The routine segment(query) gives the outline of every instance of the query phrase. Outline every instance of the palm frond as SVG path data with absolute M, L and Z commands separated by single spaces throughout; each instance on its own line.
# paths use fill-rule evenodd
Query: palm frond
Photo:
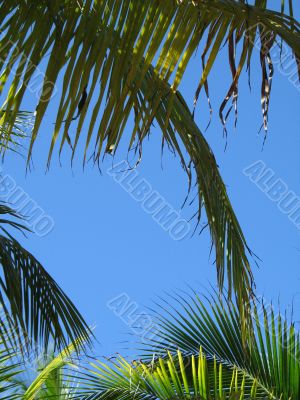
M 7 225 L 20 230 L 25 229 L 20 222 L 6 218 L 0 219 L 1 230 L 5 233 L 0 236 L 0 263 L 2 271 L 0 278 L 0 304 L 2 312 L 0 316 L 0 336 L 5 342 L 7 333 L 7 323 L 11 333 L 10 345 L 16 348 L 25 348 L 40 346 L 46 351 L 50 340 L 53 340 L 58 348 L 66 347 L 69 339 L 76 346 L 76 337 L 82 337 L 90 344 L 91 331 L 74 305 L 53 279 L 45 270 L 41 264 L 11 236 L 6 227 Z M 14 211 L 4 205 L 0 205 L 0 214 L 21 219 Z
M 64 369 L 66 366 L 75 367 L 72 361 L 71 356 L 77 348 L 73 345 L 69 345 L 68 348 L 64 349 L 61 353 L 53 357 L 42 369 L 34 380 L 26 390 L 22 397 L 23 400 L 44 400 L 53 398 L 54 399 L 61 399 L 68 400 L 72 389 L 72 388 L 65 384 L 66 379 L 63 374 Z M 82 345 L 82 340 L 79 338 L 77 345 Z
M 220 109 L 221 121 L 225 124 L 224 109 L 231 98 L 236 105 L 238 94 L 238 80 L 243 69 L 249 68 L 255 45 L 259 47 L 262 75 L 262 100 L 264 123 L 266 128 L 273 69 L 272 58 L 270 52 L 273 46 L 277 46 L 276 38 L 287 44 L 295 54 L 295 67 L 299 56 L 300 24 L 293 17 L 292 6 L 294 2 L 289 0 L 289 10 L 285 15 L 283 7 L 277 12 L 267 8 L 267 1 L 256 0 L 253 6 L 244 1 L 227 0 L 165 1 L 153 0 L 93 1 L 61 0 L 51 1 L 43 0 L 37 5 L 35 1 L 1 3 L 1 28 L 2 35 L 0 51 L 1 57 L 1 91 L 16 66 L 16 70 L 5 104 L 6 109 L 12 112 L 2 115 L 0 124 L 10 132 L 24 95 L 30 88 L 30 81 L 45 56 L 50 52 L 43 75 L 44 85 L 38 102 L 36 119 L 31 142 L 30 155 L 46 110 L 55 91 L 59 73 L 63 74 L 62 92 L 50 149 L 50 156 L 63 126 L 62 146 L 68 138 L 70 126 L 87 84 L 88 90 L 86 101 L 82 103 L 78 114 L 79 120 L 74 147 L 76 147 L 88 109 L 92 110 L 85 147 L 89 147 L 99 111 L 103 114 L 97 128 L 96 143 L 103 143 L 122 134 L 135 103 L 137 93 L 151 64 L 162 80 L 171 84 L 171 94 L 176 92 L 189 62 L 199 44 L 203 42 L 205 50 L 202 56 L 203 72 L 196 93 L 195 102 L 203 86 L 208 93 L 207 83 L 209 74 L 224 42 L 228 45 L 230 72 L 232 76 L 232 83 Z M 152 120 L 156 115 L 156 108 L 148 114 L 141 133 L 146 133 Z M 140 123 L 143 117 L 138 113 L 137 119 Z M 241 46 L 241 52 L 236 51 L 236 46 Z M 157 105 L 165 94 L 160 94 Z M 236 59 L 236 53 L 241 53 L 240 59 Z M 109 146 L 103 150 L 111 153 Z M 91 100 L 95 91 L 96 101 Z M 169 125 L 167 119 L 163 125 Z
M 167 400 L 180 399 L 209 400 L 216 399 L 220 400 L 275 399 L 277 398 L 259 383 L 256 379 L 237 368 L 230 368 L 214 359 L 206 358 L 201 349 L 194 355 L 185 358 L 180 350 L 173 356 L 169 351 L 165 357 L 157 359 L 155 363 L 134 362 L 129 363 L 119 355 L 116 361 L 109 363 L 97 362 L 93 364 L 93 368 L 83 376 L 77 398 L 82 400 L 119 399 L 126 400 L 132 399 Z
M 181 164 L 188 175 L 190 187 L 196 186 L 196 196 L 199 206 L 197 214 L 197 225 L 201 221 L 201 206 L 204 206 L 216 255 L 216 264 L 219 289 L 223 289 L 225 278 L 227 278 L 227 288 L 230 299 L 234 290 L 241 313 L 247 314 L 247 309 L 250 305 L 253 285 L 253 277 L 248 259 L 252 253 L 247 244 L 241 228 L 233 210 L 223 182 L 214 156 L 207 142 L 194 121 L 186 103 L 180 94 L 176 93 L 173 97 L 167 95 L 160 102 L 156 111 L 156 118 L 163 132 L 163 138 L 169 147 L 177 151 L 180 157 Z M 159 80 L 154 70 L 150 68 L 145 78 L 145 87 L 152 87 L 162 93 L 169 93 L 169 86 Z M 180 150 L 182 143 L 189 156 L 188 160 Z M 154 103 L 158 102 L 155 91 L 152 98 Z M 166 119 L 170 120 L 167 128 L 163 127 Z M 193 177 L 195 181 L 193 185 Z
M 205 300 L 196 294 L 191 296 L 172 295 L 172 307 L 167 300 L 160 303 L 159 312 L 156 313 L 157 328 L 155 332 L 155 336 L 149 343 L 143 353 L 144 358 L 150 360 L 153 354 L 157 357 L 165 354 L 166 348 L 175 356 L 179 348 L 185 357 L 198 354 L 200 345 L 208 358 L 215 358 L 220 363 L 232 369 L 236 368 L 240 371 L 255 379 L 258 385 L 264 388 L 274 396 L 269 398 L 286 400 L 299 398 L 300 392 L 300 335 L 296 330 L 293 322 L 288 322 L 287 318 L 275 313 L 273 307 L 258 303 L 253 309 L 252 318 L 253 333 L 248 337 L 247 346 L 244 346 L 242 333 L 240 327 L 240 315 L 235 305 L 224 298 L 210 296 Z
M 1 399 L 6 400 L 13 400 L 18 398 L 18 396 L 12 393 L 18 384 L 15 382 L 15 378 L 21 371 L 21 364 L 17 363 L 12 363 L 11 360 L 14 356 L 14 353 L 10 353 L 5 350 L 0 350 L 0 393 Z
M 0 153 L 3 157 L 8 149 L 19 154 L 24 145 L 25 140 L 29 138 L 34 125 L 34 113 L 26 111 L 19 111 L 15 117 L 13 124 L 13 128 L 10 132 L 5 126 L 0 126 Z M 0 118 L 7 114 L 12 114 L 6 110 L 0 110 Z
M 169 315 L 165 318 L 161 312 L 157 316 L 160 329 L 139 361 L 129 362 L 119 355 L 103 361 L 95 360 L 87 367 L 82 366 L 76 372 L 72 367 L 66 374 L 62 371 L 68 362 L 68 352 L 53 359 L 40 374 L 27 390 L 24 399 L 49 399 L 51 393 L 59 398 L 85 400 L 115 399 L 166 400 L 180 399 L 201 400 L 298 400 L 300 391 L 300 338 L 293 325 L 279 315 L 275 317 L 273 309 L 261 305 L 261 309 L 254 308 L 253 315 L 254 332 L 245 351 L 240 327 L 238 310 L 231 302 L 212 297 L 206 299 L 206 304 L 196 295 L 189 298 L 178 297 L 173 309 L 168 303 L 162 307 Z M 76 383 L 70 387 L 67 382 Z M 177 311 L 180 305 L 183 311 Z
M 18 353 L 12 349 L 8 348 L 6 343 L 0 338 L 0 393 L 1 399 L 6 400 L 13 400 L 18 399 L 18 396 L 13 393 L 18 385 L 16 381 L 16 377 L 19 376 L 22 371 L 23 365 L 19 362 L 18 357 Z M 7 324 L 7 326 L 8 337 L 11 333 Z
M 78 400 L 119 399 L 159 399 L 164 400 L 179 399 L 226 400 L 231 399 L 248 400 L 252 399 L 297 400 L 300 394 L 300 335 L 296 332 L 294 324 L 279 315 L 275 316 L 273 308 L 262 305 L 254 307 L 252 318 L 254 330 L 244 348 L 240 325 L 240 315 L 235 305 L 227 300 L 211 296 L 204 301 L 196 294 L 192 296 L 172 296 L 173 307 L 166 300 L 156 315 L 156 334 L 142 354 L 142 361 L 129 362 L 120 356 L 108 361 L 97 361 L 91 364 L 92 368 L 78 376 L 79 383 Z

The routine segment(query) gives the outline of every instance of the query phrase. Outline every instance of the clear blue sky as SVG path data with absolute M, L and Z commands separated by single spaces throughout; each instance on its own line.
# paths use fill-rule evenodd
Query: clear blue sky
M 89 323 L 96 325 L 95 333 L 100 343 L 96 350 L 100 354 L 109 355 L 122 349 L 130 328 L 107 307 L 107 302 L 124 292 L 138 307 L 137 312 L 143 312 L 156 296 L 175 289 L 187 289 L 187 284 L 196 289 L 208 288 L 209 284 L 216 285 L 215 267 L 209 258 L 210 240 L 207 234 L 175 241 L 142 210 L 139 204 L 106 173 L 111 164 L 109 157 L 102 167 L 103 175 L 90 165 L 82 172 L 81 161 L 77 161 L 71 171 L 67 147 L 62 168 L 55 156 L 49 172 L 45 174 L 46 156 L 55 115 L 55 100 L 49 109 L 34 152 L 34 169 L 25 176 L 25 165 L 22 159 L 14 155 L 8 155 L 2 168 L 55 220 L 54 230 L 43 238 L 33 235 L 21 242 L 38 258 L 76 304 Z M 295 295 L 295 319 L 300 321 L 300 231 L 256 185 L 242 173 L 243 169 L 260 159 L 296 194 L 300 197 L 300 134 L 299 91 L 276 68 L 270 114 L 268 139 L 262 152 L 263 134 L 257 135 L 261 123 L 260 96 L 260 71 L 257 67 L 257 56 L 252 71 L 252 93 L 247 88 L 247 75 L 243 75 L 240 89 L 239 118 L 236 132 L 230 122 L 227 149 L 225 153 L 221 125 L 218 118 L 218 105 L 228 87 L 230 72 L 224 60 L 226 49 L 222 54 L 210 78 L 210 89 L 214 110 L 213 121 L 205 136 L 215 152 L 223 178 L 228 188 L 229 195 L 250 247 L 262 259 L 259 270 L 253 262 L 253 269 L 257 285 L 257 294 L 275 302 L 280 299 L 281 306 L 290 309 Z M 143 162 L 138 168 L 139 178 L 146 179 L 159 194 L 178 211 L 186 194 L 187 183 L 178 160 L 165 151 L 162 171 L 160 159 L 160 144 L 161 134 L 158 128 L 154 128 L 149 141 L 144 144 Z M 200 71 L 200 52 L 194 59 L 180 88 L 191 106 Z M 208 119 L 206 99 L 203 95 L 197 106 L 196 121 L 204 129 Z M 34 99 L 29 97 L 23 105 L 23 109 L 34 109 Z M 183 212 L 185 219 L 192 215 L 192 210 L 186 207 Z M 115 160 L 121 160 L 127 156 L 121 150 Z M 130 135 L 130 125 L 126 131 Z

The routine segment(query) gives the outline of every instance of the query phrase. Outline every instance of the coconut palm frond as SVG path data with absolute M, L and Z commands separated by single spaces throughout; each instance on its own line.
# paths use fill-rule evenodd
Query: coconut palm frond
M 64 373 L 66 367 L 74 368 L 75 366 L 72 360 L 72 355 L 77 347 L 71 344 L 59 354 L 55 356 L 53 355 L 49 361 L 43 366 L 37 376 L 23 394 L 22 399 L 27 400 L 57 399 L 65 399 L 63 400 L 71 399 L 71 393 L 73 389 L 69 383 L 66 383 L 67 379 Z M 76 346 L 79 347 L 83 344 L 80 338 Z
M 228 58 L 229 72 L 232 76 L 232 83 L 220 108 L 220 116 L 225 128 L 227 108 L 231 99 L 235 106 L 238 98 L 238 83 L 242 70 L 249 68 L 256 47 L 260 56 L 262 76 L 262 105 L 264 124 L 266 129 L 274 67 L 271 50 L 282 42 L 295 54 L 295 68 L 299 63 L 300 23 L 293 18 L 292 1 L 286 2 L 290 7 L 274 11 L 267 8 L 267 1 L 257 0 L 253 6 L 244 1 L 226 0 L 167 1 L 151 0 L 93 1 L 61 0 L 51 1 L 43 0 L 37 5 L 36 1 L 16 2 L 1 2 L 1 35 L 0 60 L 2 90 L 11 74 L 15 71 L 8 95 L 4 104 L 5 110 L 12 110 L 2 116 L 0 123 L 10 133 L 24 96 L 28 90 L 35 94 L 34 87 L 31 82 L 37 70 L 43 83 L 37 107 L 29 157 L 51 97 L 58 91 L 58 78 L 63 74 L 63 82 L 58 111 L 50 148 L 49 158 L 62 130 L 61 146 L 68 141 L 73 118 L 78 117 L 74 148 L 82 131 L 83 123 L 88 117 L 89 127 L 85 140 L 87 148 L 92 146 L 92 135 L 96 131 L 96 143 L 104 143 L 122 134 L 134 107 L 137 93 L 143 83 L 148 68 L 152 65 L 161 80 L 171 84 L 171 94 L 176 92 L 191 58 L 200 44 L 204 46 L 202 57 L 203 72 L 195 94 L 195 103 L 203 87 L 208 95 L 208 77 L 224 41 L 228 48 Z M 142 131 L 143 135 L 157 113 L 155 107 L 152 113 L 148 113 Z M 42 61 L 46 62 L 46 68 L 38 68 Z M 110 147 L 105 146 L 104 151 L 111 152 Z M 161 93 L 156 106 L 165 94 Z M 101 113 L 101 121 L 95 121 Z M 163 126 L 169 125 L 166 119 Z M 137 119 L 142 122 L 140 114 Z
M 172 305 L 165 301 L 156 316 L 156 336 L 152 338 L 141 359 L 130 362 L 119 355 L 105 360 L 94 359 L 88 366 L 80 365 L 75 369 L 72 363 L 67 371 L 62 372 L 68 362 L 67 355 L 57 357 L 46 366 L 27 391 L 24 399 L 28 400 L 49 398 L 50 393 L 62 399 L 95 400 L 107 399 L 114 400 L 140 399 L 157 400 L 189 399 L 194 400 L 298 400 L 300 392 L 300 338 L 293 323 L 279 315 L 275 316 L 273 308 L 262 304 L 254 308 L 252 317 L 254 329 L 245 349 L 241 332 L 238 310 L 232 302 L 212 296 L 202 301 L 197 294 L 189 297 L 177 296 L 172 298 Z M 72 381 L 72 386 L 67 384 Z
M 24 366 L 18 361 L 18 354 L 15 350 L 7 348 L 7 342 L 10 342 L 9 336 L 12 334 L 7 324 L 7 334 L 6 339 L 8 339 L 6 343 L 0 337 L 0 395 L 1 399 L 6 400 L 13 400 L 18 399 L 18 396 L 13 393 L 18 386 L 18 382 L 17 384 L 16 379 L 21 373 Z M 3 324 L 6 322 L 2 320 Z
M 209 399 L 228 400 L 237 399 L 241 400 L 252 399 L 261 400 L 274 397 L 268 397 L 272 394 L 253 377 L 237 368 L 231 368 L 213 359 L 206 358 L 201 349 L 196 354 L 185 358 L 180 350 L 173 356 L 169 351 L 165 357 L 157 359 L 155 363 L 151 364 L 140 362 L 129 363 L 124 359 L 120 357 L 113 363 L 103 363 L 99 361 L 93 364 L 93 368 L 88 373 L 84 374 L 77 397 L 83 400 L 118 399 L 127 400 L 131 399 L 166 400 L 180 399 L 203 400 Z
M 41 346 L 47 351 L 49 340 L 53 340 L 58 348 L 66 347 L 69 340 L 76 345 L 76 338 L 81 336 L 90 344 L 91 331 L 74 305 L 40 263 L 12 237 L 7 228 L 12 227 L 22 231 L 27 229 L 21 225 L 20 217 L 15 211 L 4 205 L 0 205 L 0 214 L 6 215 L 0 220 L 1 229 L 4 234 L 0 234 L 0 263 L 2 271 L 0 278 L 0 304 L 1 308 L 0 323 L 0 337 L 7 343 L 7 326 L 9 326 L 11 334 L 9 344 L 14 348 L 26 349 L 32 346 Z
M 97 361 L 92 363 L 89 370 L 78 375 L 79 385 L 78 398 L 82 400 L 119 399 L 154 399 L 227 400 L 231 399 L 248 400 L 252 399 L 259 400 L 298 400 L 300 393 L 300 337 L 293 322 L 289 322 L 286 318 L 275 314 L 273 307 L 260 304 L 253 308 L 253 334 L 248 338 L 247 347 L 244 346 L 242 332 L 240 328 L 240 315 L 235 305 L 226 299 L 212 296 L 202 300 L 197 294 L 190 296 L 172 296 L 172 305 L 168 300 L 162 303 L 154 318 L 155 334 L 143 352 L 141 361 L 129 362 L 120 356 L 108 361 Z
M 186 103 L 179 93 L 172 97 L 165 96 L 157 108 L 156 117 L 162 129 L 165 142 L 172 148 L 178 151 L 182 165 L 188 176 L 191 188 L 195 179 L 196 193 L 198 200 L 197 224 L 200 223 L 202 206 L 204 207 L 211 233 L 212 241 L 215 247 L 217 272 L 219 288 L 223 289 L 224 281 L 227 276 L 227 286 L 229 298 L 235 293 L 241 312 L 250 306 L 253 283 L 253 277 L 248 259 L 252 253 L 247 244 L 241 228 L 233 210 L 223 182 L 214 156 L 207 142 L 194 121 Z M 150 68 L 145 79 L 145 87 L 153 87 L 161 92 L 170 93 L 168 84 L 160 82 L 154 70 Z M 185 159 L 184 152 L 179 151 L 182 145 L 188 152 L 189 157 Z M 164 130 L 164 120 L 169 119 L 168 127 Z M 153 103 L 158 100 L 153 93 Z
M 154 356 L 163 356 L 166 348 L 175 356 L 179 348 L 185 357 L 198 354 L 200 345 L 208 358 L 215 358 L 220 363 L 232 369 L 236 368 L 240 371 L 254 378 L 259 385 L 267 390 L 273 397 L 269 398 L 286 400 L 299 398 L 300 392 L 300 337 L 293 322 L 289 322 L 287 318 L 275 313 L 273 306 L 257 303 L 252 312 L 252 321 L 253 332 L 248 338 L 247 345 L 244 346 L 240 323 L 241 317 L 235 305 L 224 298 L 222 299 L 216 296 L 211 296 L 205 299 L 196 294 L 190 296 L 172 295 L 172 305 L 166 300 L 159 303 L 159 310 L 155 315 L 156 326 L 155 335 L 143 352 L 143 357 L 149 360 Z

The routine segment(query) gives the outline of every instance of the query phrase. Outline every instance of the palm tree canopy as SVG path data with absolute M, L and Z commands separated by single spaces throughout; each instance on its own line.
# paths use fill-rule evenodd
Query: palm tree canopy
M 46 111 L 56 90 L 61 94 L 50 144 L 48 162 L 49 167 L 54 148 L 58 145 L 60 154 L 66 144 L 71 150 L 71 158 L 74 158 L 80 138 L 84 140 L 83 163 L 89 158 L 91 151 L 93 162 L 99 162 L 105 154 L 115 154 L 128 122 L 132 118 L 134 122 L 127 149 L 135 149 L 138 154 L 137 164 L 142 154 L 142 144 L 155 120 L 162 131 L 162 142 L 179 155 L 181 164 L 187 174 L 192 189 L 194 179 L 198 204 L 197 221 L 201 216 L 201 207 L 204 206 L 216 254 L 219 288 L 227 279 L 229 296 L 234 290 L 240 309 L 248 304 L 252 293 L 253 279 L 248 259 L 250 251 L 229 200 L 212 151 L 194 121 L 192 113 L 178 90 L 179 85 L 193 54 L 201 43 L 205 46 L 201 60 L 203 70 L 195 95 L 195 104 L 203 88 L 209 97 L 208 78 L 221 47 L 226 44 L 229 56 L 229 70 L 232 75 L 232 82 L 219 111 L 225 129 L 229 99 L 236 105 L 238 97 L 238 82 L 242 71 L 250 66 L 254 50 L 258 44 L 262 75 L 262 94 L 263 123 L 266 130 L 273 73 L 271 49 L 281 43 L 287 44 L 295 56 L 295 65 L 299 65 L 299 24 L 293 17 L 293 0 L 282 1 L 280 10 L 267 9 L 267 0 L 257 0 L 251 4 L 246 1 L 224 0 L 121 0 L 94 0 L 16 1 L 1 1 L 0 10 L 1 40 L 0 44 L 1 94 L 8 85 L 8 90 L 0 122 L 9 139 L 25 93 L 32 90 L 31 83 L 36 72 L 43 72 L 43 86 L 37 103 L 35 120 L 28 155 L 29 162 Z M 77 123 L 76 133 L 70 138 L 70 130 Z M 82 128 L 86 119 L 89 127 L 84 135 Z
M 57 87 L 56 83 L 60 73 L 63 79 L 60 102 L 50 148 L 49 160 L 62 127 L 63 133 L 60 148 L 65 144 L 72 119 L 79 111 L 80 117 L 75 140 L 72 146 L 73 157 L 88 108 L 93 110 L 89 122 L 84 158 L 89 147 L 92 143 L 92 135 L 95 130 L 94 156 L 97 161 L 103 152 L 115 153 L 131 111 L 135 111 L 135 122 L 129 147 L 137 140 L 140 144 L 148 132 L 162 99 L 168 97 L 167 118 L 160 123 L 166 141 L 171 139 L 167 134 L 170 115 L 174 97 L 189 62 L 202 40 L 205 48 L 202 55 L 203 71 L 196 94 L 196 101 L 202 87 L 206 86 L 209 74 L 224 41 L 228 47 L 229 65 L 233 77 L 231 87 L 220 110 L 221 114 L 230 98 L 237 102 L 238 81 L 242 70 L 250 67 L 253 50 L 259 45 L 263 80 L 262 99 L 265 122 L 267 117 L 271 81 L 273 70 L 271 51 L 273 46 L 277 46 L 280 39 L 292 49 L 298 65 L 300 26 L 293 16 L 293 0 L 281 1 L 281 11 L 267 9 L 267 0 L 256 0 L 252 6 L 247 1 L 223 0 L 167 1 L 151 0 L 141 1 L 125 0 L 117 2 L 113 0 L 93 1 L 62 0 L 50 1 L 45 0 L 38 2 L 32 1 L 20 2 L 16 1 L 2 2 L 1 7 L 1 81 L 0 94 L 12 73 L 13 82 L 9 84 L 10 89 L 4 104 L 8 112 L 1 116 L 1 122 L 11 130 L 24 95 L 27 90 L 31 90 L 30 81 L 42 61 L 46 61 L 44 84 L 37 106 L 37 116 L 32 136 L 29 157 L 45 112 Z M 149 84 L 144 81 L 152 66 L 157 79 Z M 237 60 L 236 48 L 240 44 L 241 54 Z M 102 116 L 99 125 L 96 120 L 99 112 Z M 162 88 L 158 82 L 171 83 Z M 92 101 L 94 91 L 96 99 Z

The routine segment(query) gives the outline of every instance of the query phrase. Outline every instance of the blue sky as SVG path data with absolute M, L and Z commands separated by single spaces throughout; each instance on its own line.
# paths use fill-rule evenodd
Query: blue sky
M 88 322 L 96 325 L 95 332 L 98 340 L 97 353 L 101 355 L 109 355 L 122 349 L 128 333 L 132 331 L 130 325 L 113 313 L 108 303 L 120 295 L 126 297 L 139 314 L 145 311 L 156 297 L 173 290 L 185 290 L 190 286 L 197 290 L 204 290 L 217 283 L 213 258 L 209 258 L 210 240 L 206 232 L 179 241 L 173 239 L 142 208 L 106 171 L 112 166 L 109 158 L 102 164 L 102 175 L 90 164 L 83 172 L 81 161 L 77 161 L 71 169 L 66 148 L 62 168 L 55 156 L 49 171 L 45 175 L 46 157 L 56 110 L 53 104 L 48 109 L 45 121 L 40 132 L 40 138 L 34 150 L 34 168 L 26 176 L 24 160 L 13 154 L 8 155 L 4 161 L 2 174 L 8 174 L 54 221 L 53 230 L 45 236 L 32 235 L 21 241 L 43 264 L 76 304 Z M 290 310 L 293 299 L 295 306 L 295 319 L 300 321 L 300 230 L 278 207 L 276 201 L 272 199 L 243 173 L 244 169 L 257 162 L 273 171 L 273 180 L 281 179 L 289 191 L 300 197 L 300 180 L 299 91 L 279 69 L 276 65 L 267 141 L 262 152 L 263 134 L 257 135 L 261 124 L 260 95 L 260 72 L 257 55 L 252 68 L 252 92 L 247 87 L 247 74 L 243 75 L 240 87 L 239 114 L 238 127 L 234 130 L 231 117 L 227 149 L 224 153 L 225 143 L 218 115 L 218 107 L 228 88 L 230 72 L 225 62 L 226 50 L 223 50 L 210 78 L 210 90 L 214 111 L 212 123 L 205 135 L 215 154 L 231 200 L 250 247 L 261 259 L 259 269 L 252 263 L 258 294 L 275 303 L 280 300 L 281 306 Z M 138 179 L 147 181 L 155 191 L 175 210 L 179 212 L 187 190 L 187 182 L 178 160 L 165 150 L 162 170 L 160 154 L 161 134 L 157 126 L 144 146 L 143 160 L 138 169 Z M 180 88 L 191 106 L 201 70 L 200 52 L 192 61 Z M 206 126 L 209 117 L 204 94 L 199 101 L 195 119 L 202 129 Z M 23 105 L 24 109 L 32 110 L 35 99 L 29 96 Z M 187 207 L 182 212 L 182 218 L 189 219 L 193 211 Z M 116 162 L 126 158 L 125 151 L 117 153 Z M 125 132 L 130 135 L 130 124 Z

